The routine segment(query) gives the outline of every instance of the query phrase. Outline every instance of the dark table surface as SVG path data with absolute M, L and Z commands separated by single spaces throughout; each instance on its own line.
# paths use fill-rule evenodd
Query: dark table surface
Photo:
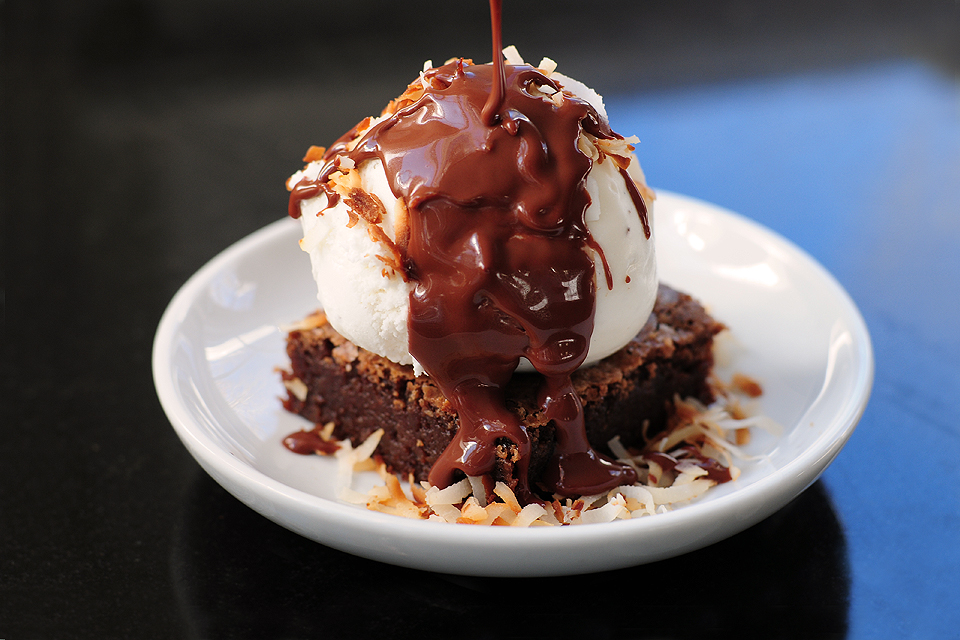
M 456 637 L 586 637 L 960 638 L 960 33 L 960 6 L 955 1 L 762 3 L 755 0 L 661 3 L 507 3 L 504 36 L 531 59 L 546 55 L 605 94 L 613 127 L 641 137 L 641 159 L 651 185 L 708 200 L 751 217 L 799 244 L 835 275 L 859 306 L 869 327 L 877 357 L 872 400 L 848 445 L 819 481 L 783 510 L 740 535 L 683 557 L 610 573 L 548 580 L 460 578 L 402 569 L 348 556 L 290 533 L 246 508 L 205 475 L 180 443 L 158 404 L 150 371 L 150 348 L 161 312 L 180 285 L 219 250 L 285 214 L 285 182 L 309 144 L 325 144 L 399 93 L 424 60 L 463 55 L 489 60 L 486 3 L 282 2 L 122 0 L 26 3 L 0 2 L 3 51 L 2 241 L 3 391 L 0 460 L 0 638 L 220 638 L 397 637 L 415 633 Z M 5 288 L 11 289 L 11 322 L 5 319 Z

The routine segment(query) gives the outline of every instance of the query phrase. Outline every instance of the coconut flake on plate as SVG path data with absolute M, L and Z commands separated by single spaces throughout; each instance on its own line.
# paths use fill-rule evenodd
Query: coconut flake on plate
M 554 497 L 549 501 L 522 506 L 508 485 L 498 481 L 490 490 L 482 477 L 466 477 L 443 489 L 408 478 L 409 495 L 400 480 L 375 458 L 375 451 L 384 430 L 378 430 L 355 448 L 346 439 L 334 455 L 338 462 L 339 498 L 351 504 L 365 505 L 368 509 L 409 518 L 431 520 L 448 523 L 521 527 L 594 524 L 661 514 L 701 497 L 718 482 L 710 477 L 710 469 L 727 472 L 733 481 L 741 474 L 733 460 L 755 460 L 740 447 L 743 434 L 761 427 L 776 435 L 783 429 L 769 418 L 759 413 L 748 413 L 738 393 L 753 397 L 752 391 L 760 386 L 717 383 L 718 401 L 708 407 L 694 400 L 675 400 L 676 411 L 667 430 L 641 450 L 629 450 L 616 437 L 607 444 L 618 461 L 630 465 L 638 471 L 638 484 L 618 487 L 603 494 L 573 498 Z M 353 474 L 376 469 L 383 482 L 364 493 L 352 489 Z M 328 440 L 332 431 L 331 422 L 323 429 Z

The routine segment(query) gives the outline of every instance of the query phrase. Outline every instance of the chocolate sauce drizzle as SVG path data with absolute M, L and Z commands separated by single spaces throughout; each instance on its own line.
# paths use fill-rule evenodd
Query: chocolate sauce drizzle
M 490 0 L 491 23 L 493 27 L 492 32 L 492 59 L 495 70 L 494 81 L 481 113 L 483 123 L 488 126 L 495 126 L 498 121 L 498 115 L 505 96 L 506 86 L 505 70 L 502 49 L 502 0 Z
M 283 445 L 292 452 L 304 455 L 316 453 L 327 454 L 333 454 L 341 447 L 334 441 L 323 439 L 316 430 L 312 431 L 305 431 L 295 432 L 285 437 L 283 441 Z
M 590 495 L 636 481 L 635 470 L 600 456 L 586 440 L 582 405 L 569 377 L 585 360 L 594 324 L 596 271 L 585 247 L 600 249 L 587 230 L 583 214 L 590 202 L 584 183 L 593 161 L 577 147 L 582 131 L 603 139 L 619 139 L 590 104 L 564 91 L 561 101 L 550 100 L 539 88 L 560 92 L 561 87 L 531 65 L 505 65 L 500 50 L 500 1 L 491 0 L 495 52 L 493 65 L 475 65 L 461 58 L 424 73 L 424 93 L 357 137 L 355 129 L 326 151 L 326 166 L 317 179 L 293 186 L 289 212 L 297 218 L 300 201 L 326 191 L 331 207 L 336 196 L 325 184 L 343 155 L 359 165 L 368 159 L 381 159 L 394 196 L 404 201 L 409 212 L 409 235 L 396 243 L 405 279 L 416 283 L 410 297 L 409 349 L 459 413 L 460 430 L 430 471 L 429 482 L 442 487 L 454 481 L 458 471 L 477 477 L 492 471 L 499 443 L 510 441 L 520 452 L 515 462 L 516 492 L 526 503 L 537 499 L 527 473 L 531 440 L 526 428 L 506 406 L 504 390 L 521 358 L 527 358 L 543 377 L 538 401 L 556 429 L 554 455 L 540 482 L 546 490 L 568 496 Z M 630 177 L 622 170 L 647 234 L 646 208 Z

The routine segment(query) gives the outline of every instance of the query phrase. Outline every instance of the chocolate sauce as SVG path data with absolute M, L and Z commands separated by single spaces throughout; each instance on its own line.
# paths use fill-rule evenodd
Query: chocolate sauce
M 699 451 L 698 448 L 691 445 L 687 445 L 679 449 L 686 453 L 688 457 L 697 461 L 697 465 L 706 470 L 705 478 L 720 484 L 731 481 L 732 476 L 729 468 L 724 466 L 718 461 L 712 458 L 708 458 Z
M 498 444 L 509 440 L 521 454 L 515 464 L 518 497 L 527 502 L 537 500 L 526 476 L 531 438 L 517 416 L 506 408 L 504 390 L 521 358 L 526 358 L 543 377 L 539 402 L 557 430 L 553 457 L 541 481 L 546 490 L 568 496 L 593 494 L 637 480 L 634 469 L 610 461 L 593 450 L 585 435 L 582 406 L 569 377 L 585 360 L 595 320 L 595 267 L 585 247 L 602 252 L 587 230 L 583 214 L 590 202 L 584 183 L 593 161 L 577 147 L 582 131 L 602 139 L 619 139 L 590 104 L 565 91 L 559 101 L 546 96 L 562 88 L 531 65 L 505 65 L 500 52 L 500 1 L 491 0 L 495 65 L 476 65 L 461 59 L 423 73 L 425 88 L 352 143 L 355 136 L 345 136 L 326 152 L 327 165 L 316 180 L 300 182 L 291 192 L 290 215 L 298 217 L 300 201 L 324 191 L 338 157 L 347 156 L 358 166 L 371 158 L 381 159 L 393 194 L 404 201 L 409 212 L 409 236 L 397 246 L 405 279 L 416 283 L 410 297 L 409 351 L 436 382 L 459 414 L 460 430 L 430 472 L 429 481 L 436 486 L 448 486 L 459 471 L 476 477 L 489 473 L 495 464 Z M 648 235 L 646 209 L 633 181 L 622 171 Z M 608 268 L 606 286 L 614 286 Z
M 304 455 L 317 453 L 326 454 L 333 454 L 340 448 L 339 444 L 335 442 L 322 439 L 316 431 L 301 431 L 290 434 L 283 439 L 283 445 L 289 450 L 295 453 Z
M 624 180 L 638 214 L 644 231 L 645 237 L 649 239 L 651 234 L 648 219 L 647 211 L 645 203 L 636 184 L 629 175 L 626 169 L 621 167 L 619 171 Z
M 497 124 L 498 114 L 504 99 L 506 88 L 504 58 L 502 54 L 502 0 L 490 0 L 490 6 L 492 30 L 492 58 L 495 71 L 493 84 L 481 113 L 483 122 L 488 126 L 493 126 Z

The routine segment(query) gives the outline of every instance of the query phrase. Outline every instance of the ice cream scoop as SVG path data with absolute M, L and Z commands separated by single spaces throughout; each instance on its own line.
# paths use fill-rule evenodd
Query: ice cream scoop
M 392 191 L 380 158 L 372 158 L 334 178 L 341 193 L 357 187 L 381 203 L 373 214 L 356 213 L 363 205 L 348 197 L 340 197 L 333 206 L 325 190 L 297 201 L 304 234 L 299 246 L 310 255 L 319 301 L 333 327 L 357 345 L 401 364 L 419 365 L 410 354 L 408 332 L 409 300 L 416 283 L 403 275 L 397 250 L 398 235 L 407 232 L 408 215 L 404 204 Z M 635 336 L 646 321 L 654 303 L 657 287 L 656 261 L 653 238 L 645 235 L 642 220 L 619 165 L 626 162 L 630 178 L 644 191 L 648 216 L 652 216 L 653 196 L 646 186 L 640 166 L 627 144 L 631 141 L 599 142 L 583 132 L 579 145 L 594 161 L 584 183 L 590 201 L 583 215 L 588 232 L 603 254 L 587 245 L 584 249 L 597 267 L 595 276 L 596 300 L 594 327 L 584 364 L 591 364 L 613 353 Z M 555 72 L 549 61 L 543 61 L 544 75 L 556 82 L 563 90 L 590 103 L 602 118 L 606 117 L 601 97 L 581 83 Z M 287 185 L 292 188 L 302 182 L 311 184 L 337 159 L 319 157 L 291 177 Z M 389 115 L 365 121 L 353 134 L 361 135 Z M 526 359 L 520 363 L 520 370 L 533 370 Z

